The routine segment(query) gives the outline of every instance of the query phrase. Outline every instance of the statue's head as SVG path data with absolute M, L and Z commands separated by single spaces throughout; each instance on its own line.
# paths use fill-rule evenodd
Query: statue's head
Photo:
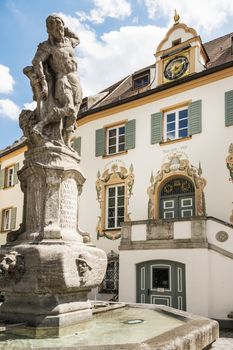
M 51 15 L 47 17 L 46 21 L 46 25 L 48 34 L 57 40 L 61 40 L 64 36 L 64 22 L 61 17 L 60 17 L 56 15 Z

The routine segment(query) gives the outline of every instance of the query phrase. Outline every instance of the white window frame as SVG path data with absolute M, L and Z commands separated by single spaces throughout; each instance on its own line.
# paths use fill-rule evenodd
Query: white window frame
M 164 134 L 163 136 L 164 142 L 171 141 L 184 138 L 189 136 L 188 134 L 188 106 L 183 106 L 183 107 L 173 110 L 168 111 L 164 113 Z M 167 116 L 173 113 L 175 114 L 175 137 L 172 140 L 168 139 L 167 133 L 169 133 L 169 131 L 167 129 L 168 124 L 173 123 L 174 123 L 174 122 L 167 122 Z M 184 110 L 187 110 L 187 118 L 183 118 L 182 120 L 183 120 L 187 119 L 187 127 L 179 128 L 179 112 Z M 179 131 L 186 129 L 187 129 L 187 135 L 182 137 L 179 137 Z
M 2 227 L 3 231 L 9 231 L 11 228 L 11 209 L 9 208 L 10 209 L 5 209 L 4 208 L 2 217 L 3 223 Z M 8 218 L 6 217 L 7 215 L 8 212 Z
M 123 152 L 125 151 L 125 131 L 124 134 L 119 134 L 119 129 L 123 127 L 125 128 L 125 124 L 121 124 L 107 129 L 107 155 L 111 155 Z M 114 145 L 110 145 L 109 139 L 110 140 L 111 139 L 110 136 L 110 131 L 112 130 L 116 130 L 116 143 Z M 113 147 L 114 146 L 116 147 L 116 151 L 111 153 L 109 151 L 109 147 Z M 124 135 L 124 142 L 119 142 L 119 137 L 121 136 Z M 123 150 L 119 150 L 119 146 L 121 145 L 124 144 L 124 148 Z
M 106 229 L 120 229 L 120 226 L 117 226 L 118 217 L 117 213 L 118 207 L 117 201 L 118 197 L 117 194 L 118 190 L 116 190 L 120 187 L 124 187 L 124 207 L 123 205 L 124 211 L 124 219 L 125 217 L 125 206 L 126 202 L 125 191 L 126 189 L 125 184 L 118 184 L 116 185 L 111 185 L 106 187 L 106 210 L 105 225 Z M 114 227 L 109 227 L 108 224 L 109 215 L 108 217 L 109 203 L 109 189 L 111 188 L 115 188 L 115 215 L 114 219 L 115 219 Z M 122 207 L 121 205 L 120 207 Z
M 14 185 L 14 166 L 9 166 L 11 167 L 6 168 L 6 187 L 13 187 Z

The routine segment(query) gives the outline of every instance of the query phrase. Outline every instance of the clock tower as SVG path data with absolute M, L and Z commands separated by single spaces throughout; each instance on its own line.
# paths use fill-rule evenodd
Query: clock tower
M 165 37 L 158 46 L 155 54 L 156 60 L 156 85 L 166 84 L 184 77 L 204 70 L 209 59 L 201 40 L 195 29 L 189 27 L 185 24 L 179 22 L 180 16 L 175 12 L 174 21 L 175 21 L 174 25 L 170 28 Z

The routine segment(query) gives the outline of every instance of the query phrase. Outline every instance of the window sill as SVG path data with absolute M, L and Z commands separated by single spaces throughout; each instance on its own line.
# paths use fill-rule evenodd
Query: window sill
M 11 185 L 13 186 L 6 186 L 1 189 L 3 190 L 7 190 L 15 187 L 15 185 Z
M 117 156 L 124 155 L 128 153 L 128 150 L 126 150 L 124 151 L 112 154 L 110 154 L 102 156 L 103 159 L 108 158 L 116 157 Z
M 187 141 L 193 138 L 191 137 L 193 136 L 189 136 L 187 137 L 181 138 L 173 140 L 165 141 L 163 141 L 159 143 L 160 146 L 164 146 L 166 145 L 175 143 L 180 142 Z

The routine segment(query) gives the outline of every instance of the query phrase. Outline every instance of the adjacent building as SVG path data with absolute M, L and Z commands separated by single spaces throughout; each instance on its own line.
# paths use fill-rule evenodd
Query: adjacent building
M 105 278 L 99 290 L 95 292 L 98 298 L 106 299 L 119 297 L 120 301 L 164 304 L 221 320 L 227 320 L 232 308 L 233 281 L 231 277 L 233 265 L 233 49 L 233 32 L 204 44 L 196 31 L 177 20 L 157 47 L 154 63 L 130 75 L 94 96 L 84 98 L 77 121 L 78 126 L 74 141 L 74 147 L 81 157 L 81 167 L 87 179 L 82 192 L 79 215 L 80 227 L 91 234 L 93 243 L 107 252 L 109 261 Z M 1 152 L 0 157 L 1 170 L 0 185 L 1 241 L 5 239 L 5 233 L 11 229 L 18 228 L 22 218 L 23 197 L 17 181 L 17 171 L 22 165 L 26 143 L 23 139 Z

